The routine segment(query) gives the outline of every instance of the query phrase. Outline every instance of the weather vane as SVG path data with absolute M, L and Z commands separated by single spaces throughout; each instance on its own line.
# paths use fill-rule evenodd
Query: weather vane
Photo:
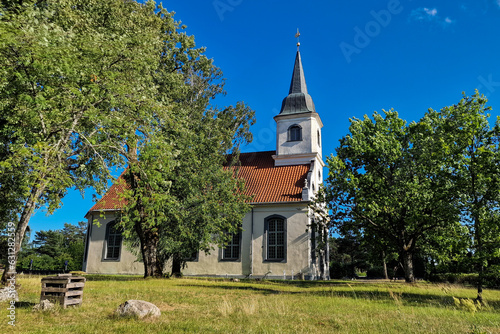
M 299 28 L 297 28 L 297 34 L 296 32 L 295 36 L 297 39 L 297 49 L 299 52 L 300 42 L 300 38 L 299 40 L 300 35 Z

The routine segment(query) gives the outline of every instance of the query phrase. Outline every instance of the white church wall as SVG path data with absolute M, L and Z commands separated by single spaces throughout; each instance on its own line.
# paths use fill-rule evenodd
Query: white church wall
M 306 231 L 308 222 L 307 211 L 307 203 L 293 203 L 289 204 L 269 205 L 256 205 L 253 210 L 244 216 L 239 259 L 235 261 L 227 261 L 222 259 L 222 250 L 215 245 L 210 254 L 200 253 L 195 261 L 189 262 L 182 271 L 185 276 L 210 276 L 247 277 L 252 273 L 252 277 L 262 277 L 266 275 L 270 278 L 283 278 L 283 271 L 289 278 L 293 274 L 297 277 L 301 272 L 307 276 L 309 275 L 310 255 L 309 233 Z M 88 247 L 87 260 L 84 264 L 84 271 L 90 273 L 113 274 L 144 274 L 143 263 L 138 262 L 135 255 L 122 243 L 119 260 L 104 260 L 106 243 L 105 238 L 107 224 L 113 222 L 116 216 L 109 212 L 104 219 L 98 216 L 89 217 L 89 223 L 95 218 L 99 220 L 100 226 L 93 224 L 90 231 L 91 235 Z M 281 262 L 266 261 L 265 220 L 271 216 L 279 216 L 286 219 L 286 259 Z M 252 214 L 253 216 L 253 247 L 251 241 L 252 237 Z
M 301 272 L 307 276 L 309 272 L 310 255 L 309 234 L 306 230 L 308 222 L 307 211 L 307 204 L 303 203 L 293 204 L 267 205 L 256 205 L 253 210 L 253 248 L 251 243 L 252 225 L 252 211 L 244 217 L 240 261 L 220 261 L 220 252 L 217 248 L 208 255 L 200 253 L 196 261 L 187 263 L 187 267 L 183 271 L 183 275 L 201 275 L 237 277 L 246 277 L 252 273 L 252 277 L 262 277 L 266 275 L 270 278 L 283 278 L 283 271 L 288 278 L 293 274 L 297 276 Z M 286 218 L 286 260 L 279 262 L 266 261 L 265 220 L 271 216 L 280 216 Z M 253 249 L 253 256 L 250 255 Z
M 107 224 L 113 222 L 116 217 L 114 213 L 110 212 L 105 214 L 105 217 L 102 217 L 98 214 L 88 216 L 89 228 L 89 238 L 87 238 L 88 245 L 86 251 L 87 252 L 86 261 L 84 261 L 83 270 L 88 273 L 107 274 L 143 274 L 144 272 L 143 262 L 138 262 L 136 256 L 129 251 L 122 242 L 119 259 L 117 260 L 105 260 L 105 254 L 106 240 L 105 240 Z M 99 226 L 93 223 L 94 218 L 99 221 Z

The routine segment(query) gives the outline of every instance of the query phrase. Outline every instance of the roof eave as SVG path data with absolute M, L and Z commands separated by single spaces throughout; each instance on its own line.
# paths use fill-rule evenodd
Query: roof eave
M 101 212 L 117 212 L 123 210 L 121 209 L 97 209 L 93 210 L 91 209 L 85 214 L 84 218 L 88 219 L 88 216 L 92 214 L 92 213 Z
M 289 201 L 271 202 L 252 202 L 248 204 L 255 206 L 260 205 L 276 205 L 295 204 L 307 204 L 311 202 L 312 201 L 307 201 L 302 200 L 298 201 Z

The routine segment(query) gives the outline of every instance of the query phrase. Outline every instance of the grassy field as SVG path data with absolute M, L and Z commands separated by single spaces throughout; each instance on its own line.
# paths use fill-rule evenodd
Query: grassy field
M 20 301 L 16 305 L 16 327 L 8 326 L 7 303 L 0 304 L 3 314 L 0 327 L 1 333 L 172 333 L 410 333 L 500 333 L 500 290 L 487 290 L 484 294 L 489 306 L 477 310 L 474 305 L 460 300 L 475 297 L 474 289 L 448 285 L 436 285 L 423 283 L 408 285 L 403 283 L 343 281 L 317 282 L 291 281 L 233 282 L 222 280 L 198 279 L 157 279 L 145 280 L 141 278 L 123 277 L 88 276 L 81 307 L 59 308 L 51 312 L 33 312 L 32 307 L 38 303 L 41 289 L 39 277 L 18 276 Z M 129 299 L 139 299 L 149 301 L 157 305 L 163 313 L 159 318 L 142 320 L 117 317 L 114 313 L 118 305 Z

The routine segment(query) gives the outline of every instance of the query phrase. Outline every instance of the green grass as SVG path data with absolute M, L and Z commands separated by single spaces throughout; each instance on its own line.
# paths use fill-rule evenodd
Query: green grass
M 378 282 L 372 283 L 333 281 L 329 282 L 291 281 L 249 281 L 235 282 L 213 279 L 144 279 L 131 276 L 89 276 L 85 287 L 82 306 L 48 312 L 32 312 L 32 308 L 39 300 L 41 288 L 40 277 L 26 277 L 18 276 L 20 301 L 16 306 L 16 328 L 7 325 L 7 303 L 0 304 L 2 310 L 0 332 L 11 333 L 191 333 L 428 333 L 500 333 L 500 290 L 486 290 L 484 296 L 488 303 L 487 307 L 476 310 L 456 302 L 453 297 L 460 299 L 476 297 L 474 289 L 448 285 L 436 285 L 423 283 L 412 285 L 401 283 Z M 156 304 L 162 311 L 160 318 L 141 320 L 117 317 L 114 313 L 117 307 L 127 299 L 142 299 Z

